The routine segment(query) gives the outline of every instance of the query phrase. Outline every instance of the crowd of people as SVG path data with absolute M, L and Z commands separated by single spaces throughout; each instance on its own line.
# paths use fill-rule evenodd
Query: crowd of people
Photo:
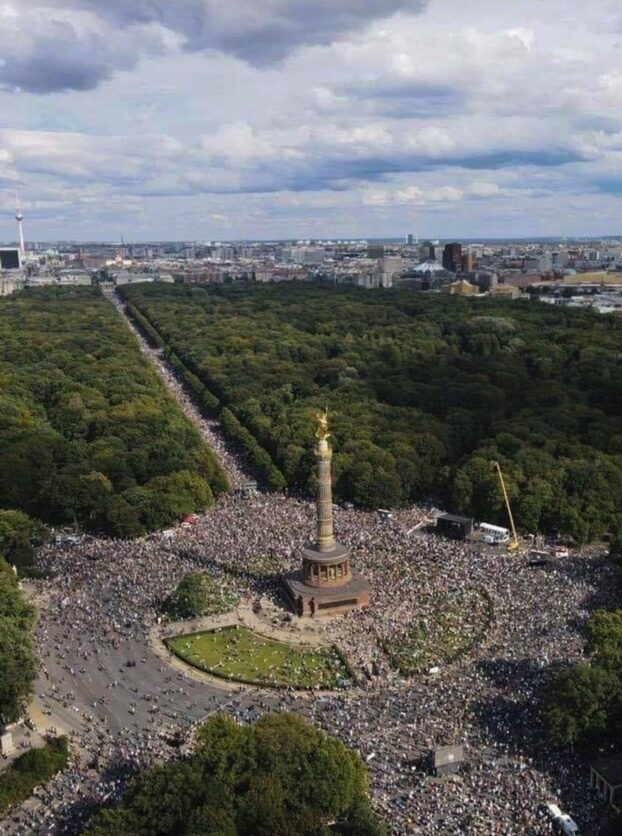
M 160 617 L 162 602 L 189 570 L 204 569 L 229 593 L 249 602 L 273 601 L 270 612 L 276 612 L 282 573 L 299 567 L 302 546 L 314 536 L 315 508 L 311 502 L 275 493 L 246 497 L 232 491 L 193 524 L 131 542 L 86 537 L 81 543 L 42 546 L 37 561 L 52 577 L 32 585 L 41 612 L 37 632 L 42 666 L 36 701 L 50 720 L 71 733 L 74 754 L 70 768 L 40 792 L 42 805 L 14 811 L 8 833 L 79 832 L 98 804 L 119 797 L 132 771 L 183 753 L 195 722 L 215 711 L 226 711 L 242 721 L 251 721 L 265 711 L 297 711 L 358 751 L 368 764 L 372 800 L 395 834 L 452 834 L 538 836 L 552 831 L 540 808 L 553 800 L 576 819 L 584 836 L 595 836 L 603 806 L 590 792 L 586 765 L 577 757 L 550 747 L 538 715 L 538 699 L 554 665 L 581 657 L 583 645 L 582 625 L 593 607 L 610 605 L 616 593 L 611 568 L 597 551 L 572 554 L 545 568 L 528 567 L 524 556 L 441 539 L 421 525 L 431 509 L 415 507 L 386 516 L 349 508 L 335 510 L 335 535 L 352 549 L 353 563 L 371 582 L 372 607 L 318 623 L 316 631 L 341 648 L 360 677 L 360 685 L 344 693 L 308 693 L 220 687 L 171 666 L 152 650 L 148 636 Z M 484 590 L 495 611 L 482 639 L 459 659 L 404 681 L 382 649 L 384 640 L 404 641 L 415 623 L 434 627 L 438 607 L 464 588 Z M 234 487 L 250 478 L 218 433 L 217 423 L 203 421 L 159 357 L 142 343 L 170 387 L 223 462 Z M 457 776 L 436 779 L 427 772 L 422 761 L 432 748 L 455 744 L 465 745 L 465 762 Z M 468 629 L 469 612 L 460 615 Z

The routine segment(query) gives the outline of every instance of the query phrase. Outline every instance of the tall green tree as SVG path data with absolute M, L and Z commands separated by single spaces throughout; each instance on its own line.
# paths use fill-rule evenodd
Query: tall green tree
M 590 312 L 500 301 L 430 297 L 404 288 L 376 294 L 351 288 L 300 286 L 196 288 L 194 293 L 177 286 L 136 285 L 122 291 L 165 345 L 201 399 L 208 393 L 211 413 L 219 413 L 225 430 L 270 487 L 312 491 L 312 411 L 330 405 L 336 496 L 367 507 L 391 506 L 428 498 L 491 522 L 507 522 L 501 494 L 488 464 L 491 457 L 502 461 L 519 529 L 563 532 L 582 542 L 616 530 L 622 513 L 622 321 Z
M 342 743 L 313 727 L 297 715 L 266 715 L 251 726 L 239 726 L 230 718 L 216 716 L 209 719 L 198 732 L 196 752 L 185 760 L 150 770 L 139 777 L 119 807 L 101 812 L 90 832 L 93 836 L 110 836 L 122 833 L 163 835 L 222 836 L 330 836 L 330 822 L 338 819 L 350 836 L 386 836 L 386 830 L 373 813 L 367 799 L 365 768 L 359 756 L 347 750 Z
M 46 537 L 46 531 L 40 522 L 19 511 L 9 510 L 0 510 L 0 552 L 9 564 L 16 565 L 18 569 L 26 569 L 32 565 L 36 546 L 40 544 Z
M 571 745 L 592 749 L 608 739 L 611 732 L 610 724 L 611 704 L 614 692 L 620 685 L 619 679 L 602 668 L 584 663 L 578 663 L 563 670 L 556 676 L 550 688 L 544 708 L 544 714 L 554 739 L 561 744 Z
M 32 690 L 37 671 L 37 663 L 32 631 L 35 621 L 35 609 L 25 601 L 12 568 L 0 557 L 0 720 L 11 722 L 18 719 Z

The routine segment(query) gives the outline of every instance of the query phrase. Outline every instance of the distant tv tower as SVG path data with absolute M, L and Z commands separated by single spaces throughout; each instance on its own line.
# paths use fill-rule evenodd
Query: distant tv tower
M 21 207 L 18 193 L 15 193 L 16 203 L 16 212 L 15 216 L 18 226 L 19 246 L 20 260 L 24 262 L 26 255 L 26 250 L 23 231 L 23 214 Z

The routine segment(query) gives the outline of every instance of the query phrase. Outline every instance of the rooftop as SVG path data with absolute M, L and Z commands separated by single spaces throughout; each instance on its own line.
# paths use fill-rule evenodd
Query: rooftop
M 590 762 L 590 766 L 609 784 L 614 787 L 622 786 L 622 753 L 621 753 Z
M 468 523 L 472 524 L 473 518 L 465 516 L 450 513 L 447 513 L 439 515 L 438 519 L 456 523 Z
M 413 272 L 422 273 L 445 273 L 447 272 L 443 266 L 439 262 L 434 259 L 429 259 L 420 263 L 413 268 Z
M 456 745 L 454 746 L 447 746 L 438 748 L 433 751 L 434 766 L 438 767 L 453 763 L 461 763 L 465 760 L 464 747 L 460 745 Z

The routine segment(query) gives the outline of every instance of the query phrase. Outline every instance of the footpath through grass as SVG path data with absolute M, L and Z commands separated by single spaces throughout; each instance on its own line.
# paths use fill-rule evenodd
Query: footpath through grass
M 276 687 L 293 687 L 301 689 L 331 689 L 352 685 L 351 677 L 336 648 L 328 647 L 309 649 L 294 646 L 258 635 L 244 627 L 231 626 L 215 630 L 199 632 L 166 639 L 165 643 L 170 651 L 186 662 L 204 671 L 223 678 L 252 684 Z

